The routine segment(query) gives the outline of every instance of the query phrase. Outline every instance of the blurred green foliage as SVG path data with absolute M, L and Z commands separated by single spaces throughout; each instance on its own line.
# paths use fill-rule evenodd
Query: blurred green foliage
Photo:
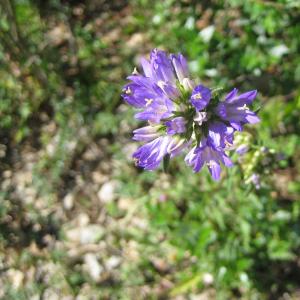
M 143 299 L 139 286 L 157 286 L 165 278 L 174 284 L 162 295 L 152 293 L 150 299 L 197 294 L 212 288 L 215 292 L 211 299 L 296 299 L 299 290 L 300 210 L 299 194 L 300 106 L 300 3 L 296 0 L 262 1 L 258 0 L 198 1 L 156 1 L 140 0 L 124 1 L 2 0 L 0 8 L 0 100 L 1 169 L 2 185 L 0 197 L 1 260 L 12 246 L 18 249 L 13 268 L 36 265 L 41 261 L 53 262 L 59 271 L 48 285 L 63 285 L 66 293 L 76 296 L 87 282 L 97 299 L 133 299 L 132 295 Z M 131 130 L 138 125 L 133 119 L 133 111 L 121 103 L 120 92 L 126 77 L 137 63 L 139 55 L 146 55 L 154 47 L 184 53 L 188 58 L 192 74 L 210 86 L 222 86 L 227 90 L 237 87 L 244 91 L 257 88 L 259 93 L 257 106 L 262 122 L 255 126 L 247 129 L 246 136 L 239 138 L 249 144 L 249 152 L 241 158 L 233 156 L 237 166 L 227 171 L 220 184 L 213 182 L 205 171 L 195 175 L 179 159 L 171 163 L 168 175 L 160 171 L 147 173 L 136 169 L 128 156 Z M 75 216 L 59 217 L 57 211 L 63 196 L 79 182 L 77 173 L 86 184 L 100 161 L 108 161 L 107 175 L 119 182 L 119 195 L 134 199 L 132 211 L 124 215 L 116 202 L 105 204 L 103 208 L 111 219 L 131 219 L 131 213 L 141 212 L 148 225 L 146 231 L 127 228 L 123 233 L 113 233 L 117 249 L 122 247 L 121 240 L 137 242 L 140 259 L 136 264 L 123 264 L 118 271 L 118 280 L 112 284 L 94 284 L 80 268 L 67 262 L 66 254 L 54 248 L 39 258 L 29 253 L 28 244 L 32 239 L 43 249 L 42 236 L 49 232 L 56 240 L 64 242 L 64 225 Z M 32 180 L 26 183 L 35 190 L 35 197 L 40 198 L 47 209 L 45 213 L 18 195 L 16 183 L 7 183 L 8 172 L 17 174 L 27 152 L 36 155 L 32 170 Z M 21 287 L 18 291 L 9 283 L 3 288 L 7 299 L 28 299 L 36 293 L 42 294 L 48 284 L 32 282 Z M 172 272 L 165 274 L 153 266 L 150 259 L 153 255 L 161 257 L 175 268 Z M 90 145 L 96 145 L 103 153 L 88 163 L 84 161 L 83 154 Z M 79 207 L 93 215 L 90 195 L 88 191 L 79 200 Z M 258 174 L 261 182 L 258 189 L 251 181 L 252 174 Z M 213 276 L 213 282 L 205 283 L 204 276 L 208 273 Z M 177 254 L 168 258 L 167 251 L 173 251 Z M 41 227 L 38 231 L 33 231 L 37 223 Z M 138 294 L 130 294 L 130 288 Z M 289 298 L 279 298 L 289 294 Z

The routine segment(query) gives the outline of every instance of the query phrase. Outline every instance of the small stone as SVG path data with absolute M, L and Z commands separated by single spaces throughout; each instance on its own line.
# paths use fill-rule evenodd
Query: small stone
M 59 292 L 56 291 L 52 289 L 49 288 L 44 291 L 42 299 L 45 300 L 59 300 L 60 298 Z
M 67 210 L 71 210 L 74 206 L 74 197 L 73 193 L 69 193 L 64 197 L 63 202 L 63 207 Z
M 129 198 L 120 198 L 118 201 L 118 208 L 121 210 L 127 211 L 131 208 L 133 207 L 133 200 Z
M 46 149 L 47 153 L 49 156 L 53 156 L 55 154 L 56 146 L 54 143 L 49 143 L 48 145 L 47 143 Z
M 92 179 L 94 183 L 98 184 L 102 184 L 106 181 L 108 180 L 107 176 L 104 175 L 100 172 L 98 171 L 96 171 L 92 173 Z
M 4 146 L 6 145 L 0 144 L 0 158 L 1 158 L 5 157 L 6 153 L 6 148 L 8 147 Z
M 202 38 L 205 43 L 208 43 L 211 39 L 215 31 L 215 26 L 213 25 L 211 25 L 203 29 L 199 32 L 199 36 Z
M 289 52 L 289 48 L 286 45 L 282 44 L 280 45 L 278 45 L 270 49 L 270 51 L 271 55 L 272 55 L 277 58 L 281 58 L 281 57 Z
M 126 261 L 132 262 L 136 262 L 135 263 L 139 260 L 140 256 L 140 250 L 137 242 L 133 240 L 131 240 L 123 244 L 120 245 L 122 245 L 123 253 L 123 257 L 124 257 Z
M 145 230 L 148 228 L 148 224 L 147 220 L 137 217 L 132 217 L 131 220 L 131 224 L 135 226 L 140 229 Z
M 92 278 L 93 280 L 98 281 L 100 278 L 102 271 L 103 273 L 103 268 L 99 263 L 95 254 L 89 253 L 84 256 L 84 260 L 86 267 L 87 271 Z
M 151 261 L 156 270 L 162 273 L 165 273 L 169 271 L 170 267 L 166 261 L 164 259 L 160 258 L 155 258 L 155 257 L 151 259 Z
M 11 178 L 12 176 L 12 171 L 10 170 L 5 170 L 3 173 L 3 177 L 6 178 Z
M 131 37 L 127 42 L 127 46 L 130 48 L 138 48 L 143 45 L 143 44 L 145 41 L 145 36 L 143 34 L 139 33 L 134 33 Z
M 50 31 L 48 32 L 47 36 L 49 40 L 54 46 L 58 46 L 60 45 L 67 40 L 69 40 L 71 36 L 68 27 L 64 23 L 60 23 Z
M 125 156 L 128 161 L 132 162 L 132 157 L 133 153 L 137 150 L 138 147 L 137 144 L 131 143 L 129 144 L 124 146 L 122 152 L 123 152 Z
M 116 199 L 116 195 L 117 196 L 115 191 L 118 185 L 118 182 L 113 180 L 112 180 L 103 184 L 99 191 L 97 195 L 100 201 L 104 203 L 107 203 L 111 202 Z
M 86 244 L 95 243 L 99 241 L 103 236 L 104 235 L 104 231 L 102 227 L 98 225 L 94 224 L 93 224 L 83 227 L 79 227 L 71 229 L 66 232 L 66 236 L 68 240 L 82 244 Z
M 209 273 L 204 273 L 203 276 L 203 281 L 204 285 L 209 286 L 207 285 L 211 285 L 214 281 L 213 275 Z
M 15 269 L 9 269 L 7 273 L 7 277 L 9 278 L 12 283 L 12 285 L 15 289 L 19 289 L 22 285 L 22 283 L 24 279 L 24 273 L 19 270 Z
M 120 265 L 121 261 L 121 258 L 117 256 L 111 256 L 106 262 L 105 264 L 107 268 L 107 269 L 111 270 L 109 269 L 113 269 Z
M 77 221 L 79 226 L 82 226 L 80 227 L 88 225 L 90 221 L 89 216 L 85 213 L 80 213 L 78 216 Z

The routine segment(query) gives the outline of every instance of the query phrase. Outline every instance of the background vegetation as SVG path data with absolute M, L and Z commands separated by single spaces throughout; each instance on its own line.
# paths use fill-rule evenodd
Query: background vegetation
M 257 0 L 197 1 L 103 0 L 0 0 L 0 166 L 1 181 L 0 204 L 0 295 L 2 299 L 271 299 L 300 299 L 300 204 L 299 199 L 300 133 L 300 3 L 296 0 L 263 1 Z M 184 54 L 189 58 L 191 73 L 210 86 L 222 86 L 228 91 L 236 86 L 243 91 L 257 88 L 259 92 L 257 104 L 262 122 L 254 127 L 247 126 L 247 132 L 239 137 L 240 143 L 249 145 L 249 151 L 242 157 L 234 156 L 235 167 L 225 173 L 221 182 L 213 182 L 206 171 L 196 175 L 179 159 L 172 163 L 169 173 L 140 171 L 134 165 L 130 155 L 138 145 L 130 140 L 132 130 L 138 126 L 132 110 L 120 100 L 120 91 L 141 55 L 146 55 L 155 47 Z

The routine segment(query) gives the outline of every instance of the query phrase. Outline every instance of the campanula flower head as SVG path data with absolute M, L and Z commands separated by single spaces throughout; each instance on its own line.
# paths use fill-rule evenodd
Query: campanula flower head
M 255 98 L 257 91 L 251 91 L 240 94 L 235 88 L 222 99 L 219 95 L 218 89 L 211 89 L 202 84 L 197 84 L 190 77 L 187 61 L 182 54 L 173 54 L 169 55 L 164 51 L 153 49 L 148 60 L 142 57 L 141 62 L 143 74 L 135 73 L 128 77 L 129 82 L 123 89 L 122 96 L 125 102 L 137 109 L 136 118 L 147 123 L 144 127 L 134 130 L 133 139 L 144 143 L 133 155 L 136 165 L 147 170 L 153 170 L 159 167 L 165 158 L 172 158 L 182 153 L 187 153 L 185 161 L 195 172 L 199 172 L 206 165 L 214 180 L 219 180 L 222 166 L 231 167 L 232 163 L 226 152 L 233 145 L 234 131 L 241 131 L 246 123 L 255 124 L 260 120 L 249 107 Z

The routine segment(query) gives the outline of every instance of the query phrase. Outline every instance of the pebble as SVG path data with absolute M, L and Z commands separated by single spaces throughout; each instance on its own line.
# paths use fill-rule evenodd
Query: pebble
M 111 202 L 116 199 L 116 189 L 118 185 L 118 182 L 114 180 L 112 180 L 103 184 L 100 189 L 97 195 L 100 201 L 100 202 L 107 203 Z
M 212 274 L 208 273 L 204 273 L 203 276 L 203 281 L 204 285 L 209 286 L 207 285 L 211 285 L 214 281 L 214 278 Z
M 19 270 L 15 269 L 9 269 L 7 273 L 7 277 L 12 281 L 12 285 L 15 289 L 19 289 L 22 285 L 24 278 L 24 273 Z
M 71 210 L 74 206 L 74 197 L 73 193 L 69 193 L 64 197 L 63 202 L 63 207 L 67 210 Z
M 66 232 L 66 236 L 69 241 L 76 242 L 81 244 L 85 244 L 96 243 L 103 237 L 104 233 L 104 229 L 100 226 L 95 224 L 91 224 L 84 227 L 79 227 L 71 229 Z
M 91 253 L 89 253 L 84 256 L 84 260 L 86 267 L 87 271 L 94 281 L 98 281 L 100 279 L 101 273 L 102 273 L 104 269 L 100 264 L 97 259 L 96 255 Z
M 105 264 L 107 268 L 107 269 L 111 270 L 109 269 L 113 269 L 120 265 L 121 261 L 121 258 L 117 256 L 110 256 L 112 257 L 108 258 Z

